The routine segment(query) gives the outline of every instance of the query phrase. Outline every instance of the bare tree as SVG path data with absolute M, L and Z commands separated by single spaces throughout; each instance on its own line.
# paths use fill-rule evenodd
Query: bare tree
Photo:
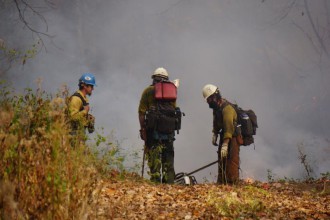
M 305 35 L 310 42 L 317 53 L 320 54 L 320 58 L 324 54 L 329 58 L 330 58 L 327 46 L 328 41 L 330 41 L 330 26 L 329 5 L 328 0 L 323 0 L 324 7 L 325 13 L 325 17 L 322 17 L 312 11 L 309 4 L 317 4 L 316 1 L 322 2 L 319 0 L 292 0 L 287 2 L 282 8 L 282 11 L 277 18 L 274 19 L 273 25 L 277 24 L 281 22 L 289 17 L 290 13 L 296 9 L 300 10 L 302 6 L 301 16 L 306 16 L 311 27 L 311 31 L 304 25 L 302 25 L 292 19 L 292 24 Z M 263 2 L 267 2 L 264 0 L 260 1 Z M 326 26 L 324 28 L 322 24 Z
M 7 19 L 2 24 L 9 27 L 13 21 L 15 24 L 15 20 L 16 16 L 23 25 L 23 27 L 27 29 L 31 33 L 34 40 L 27 48 L 23 48 L 21 44 L 15 44 L 13 41 L 14 37 L 6 37 L 9 39 L 1 39 L 0 48 L 0 60 L 2 61 L 0 67 L 0 74 L 7 72 L 15 63 L 19 63 L 24 65 L 28 59 L 32 58 L 43 49 L 47 50 L 44 41 L 45 38 L 50 39 L 53 37 L 48 32 L 48 24 L 46 19 L 43 15 L 44 12 L 51 10 L 56 6 L 54 0 L 44 0 L 40 2 L 35 1 L 19 0 L 4 0 L 0 2 L 0 10 L 2 10 L 2 17 Z M 38 27 L 33 23 L 40 23 L 40 20 L 42 25 L 38 25 Z M 5 36 L 0 36 L 2 38 Z
M 327 49 L 325 45 L 324 40 L 321 36 L 312 17 L 309 7 L 308 2 L 307 0 L 304 0 L 304 3 L 306 14 L 311 25 L 314 33 L 320 46 L 322 51 L 328 56 L 329 56 Z M 327 20 L 329 20 L 328 18 Z

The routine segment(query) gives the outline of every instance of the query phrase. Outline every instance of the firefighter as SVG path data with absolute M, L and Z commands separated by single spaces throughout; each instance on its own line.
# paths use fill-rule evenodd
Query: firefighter
M 90 109 L 87 96 L 91 96 L 94 89 L 95 83 L 95 76 L 91 73 L 84 73 L 80 78 L 78 84 L 79 88 L 69 99 L 68 107 L 69 111 L 69 115 L 71 126 L 71 132 L 70 132 L 73 136 L 84 137 L 85 135 L 85 130 L 87 129 L 89 133 L 94 132 L 94 128 L 95 118 L 89 113 Z
M 174 110 L 176 107 L 176 100 L 168 101 L 160 101 L 155 99 L 155 84 L 161 82 L 169 80 L 168 71 L 161 67 L 155 70 L 152 75 L 152 84 L 143 90 L 138 109 L 139 120 L 140 124 L 140 137 L 145 143 L 145 153 L 147 158 L 150 171 L 150 180 L 153 182 L 169 183 L 170 184 L 174 183 L 175 172 L 174 169 L 174 148 L 173 143 L 175 139 L 175 135 L 174 130 L 169 129 L 168 131 L 164 132 L 158 131 L 167 126 L 171 128 L 171 120 L 160 122 L 154 118 L 163 116 L 167 118 L 160 109 L 165 108 Z
M 213 111 L 213 130 L 212 143 L 214 146 L 218 146 L 218 174 L 217 183 L 222 184 L 236 184 L 239 180 L 239 140 L 237 139 L 240 135 L 237 126 L 237 114 L 235 110 L 231 104 L 226 100 L 222 97 L 220 92 L 217 86 L 210 84 L 206 84 L 203 89 L 203 95 L 209 106 Z M 216 143 L 220 135 L 219 144 Z

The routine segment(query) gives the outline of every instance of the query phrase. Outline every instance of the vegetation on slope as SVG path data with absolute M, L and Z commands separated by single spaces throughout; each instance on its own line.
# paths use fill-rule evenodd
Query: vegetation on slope
M 96 186 L 102 174 L 107 173 L 108 166 L 103 159 L 109 155 L 115 155 L 117 151 L 113 150 L 100 157 L 92 147 L 87 147 L 84 141 L 76 141 L 81 137 L 75 138 L 69 135 L 69 126 L 66 114 L 67 89 L 52 95 L 40 90 L 34 91 L 28 89 L 21 95 L 17 95 L 2 82 L 0 94 L 0 219 L 50 219 L 79 219 L 87 213 L 89 209 L 93 209 L 91 199 L 96 196 L 99 190 Z M 103 143 L 109 144 L 105 138 L 98 134 L 95 144 L 99 145 Z
M 253 182 L 242 182 L 234 186 L 228 186 L 212 184 L 201 184 L 190 186 L 152 184 L 133 173 L 125 173 L 123 165 L 123 158 L 119 156 L 119 149 L 114 143 L 98 133 L 95 139 L 88 147 L 84 141 L 76 141 L 69 133 L 69 129 L 66 112 L 67 89 L 63 90 L 54 95 L 48 94 L 45 91 L 26 89 L 23 95 L 17 95 L 9 88 L 1 83 L 0 98 L 0 219 L 181 219 L 326 219 L 330 218 L 330 208 L 329 173 L 323 174 L 321 179 L 307 182 L 301 182 L 285 180 L 275 181 L 269 172 L 269 183 Z

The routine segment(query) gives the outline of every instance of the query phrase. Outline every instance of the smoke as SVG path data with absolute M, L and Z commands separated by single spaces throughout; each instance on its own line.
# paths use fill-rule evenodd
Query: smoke
M 43 37 L 47 48 L 23 66 L 17 64 L 0 77 L 12 81 L 16 88 L 35 87 L 35 80 L 41 76 L 44 88 L 53 92 L 63 84 L 67 84 L 72 92 L 77 89 L 77 81 L 83 72 L 91 72 L 96 75 L 97 85 L 90 99 L 97 126 L 104 127 L 106 133 L 114 131 L 124 148 L 142 153 L 142 142 L 138 136 L 139 126 L 137 112 L 140 96 L 144 88 L 151 83 L 151 74 L 158 66 L 168 69 L 171 79 L 180 79 L 178 104 L 186 115 L 183 119 L 180 134 L 176 135 L 175 148 L 175 172 L 190 172 L 217 159 L 217 149 L 211 145 L 212 113 L 203 99 L 201 89 L 206 83 L 216 84 L 224 97 L 246 109 L 252 108 L 257 113 L 259 126 L 255 140 L 255 146 L 241 147 L 241 177 L 251 177 L 262 180 L 266 180 L 268 168 L 279 177 L 300 178 L 303 174 L 303 168 L 299 161 L 297 146 L 302 142 L 314 168 L 315 174 L 328 171 L 329 165 L 329 130 L 327 126 L 330 121 L 327 111 L 329 107 L 329 59 L 319 55 L 318 45 L 313 34 L 313 30 L 308 20 L 303 6 L 297 3 L 292 6 L 286 1 L 245 1 L 215 0 L 199 1 L 173 0 L 159 1 L 145 0 L 135 1 L 131 0 L 93 1 L 77 0 L 73 1 L 55 1 L 52 10 L 43 11 L 52 38 Z M 2 22 L 0 37 L 9 45 L 21 44 L 27 45 L 36 38 L 28 30 Z M 327 21 L 329 8 L 320 6 L 323 0 L 309 1 L 311 13 L 319 19 L 320 27 L 329 27 Z M 216 180 L 217 168 L 215 165 L 195 174 L 200 183 L 206 178 L 210 181 Z M 44 31 L 44 22 L 33 18 L 33 25 Z M 10 15 L 14 18 L 15 9 L 0 14 L 1 18 Z M 330 35 L 325 29 L 320 32 Z M 329 48 L 329 35 L 327 39 Z

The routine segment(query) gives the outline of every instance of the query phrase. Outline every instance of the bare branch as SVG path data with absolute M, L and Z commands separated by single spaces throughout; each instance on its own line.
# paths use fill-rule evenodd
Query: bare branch
M 321 54 L 318 48 L 315 44 L 311 36 L 300 26 L 293 21 L 292 20 L 292 24 L 300 30 L 308 39 L 311 43 L 314 49 L 317 53 L 321 55 Z
M 24 16 L 25 12 L 22 11 L 19 5 L 19 4 L 18 0 L 13 0 L 15 4 L 16 8 L 18 11 L 20 20 L 21 20 L 28 29 L 34 33 L 36 33 L 39 37 L 39 35 L 43 35 L 48 37 L 52 37 L 52 36 L 48 34 L 37 30 L 32 27 L 31 26 L 27 21 Z M 33 13 L 37 15 L 46 25 L 46 31 L 48 31 L 48 25 L 46 20 L 40 13 L 35 10 L 28 4 L 23 0 L 20 0 L 26 8 L 30 9 Z
M 43 48 L 47 51 L 43 38 L 43 36 L 45 36 L 49 38 L 53 38 L 54 36 L 47 34 L 48 30 L 48 24 L 44 16 L 42 15 L 35 9 L 37 7 L 33 7 L 25 0 L 13 0 L 14 3 L 19 15 L 19 18 L 26 28 L 27 27 L 32 33 L 36 34 L 39 40 L 37 41 L 39 42 L 41 46 L 39 51 Z M 30 10 L 33 14 L 37 15 L 38 18 L 43 21 L 44 24 L 46 25 L 46 32 L 38 31 L 38 30 L 32 27 L 29 23 L 25 17 L 25 14 L 27 10 Z M 45 4 L 50 4 L 50 2 L 46 0 L 43 0 L 47 3 Z M 20 4 L 23 5 L 24 8 L 21 8 Z
M 284 9 L 284 13 L 277 19 L 278 20 L 274 22 L 273 25 L 279 23 L 286 18 L 291 11 L 297 0 L 292 0 L 291 3 L 289 3 L 287 7 Z
M 166 13 L 179 5 L 185 1 L 187 0 L 178 0 L 177 2 L 172 4 L 166 9 L 158 13 L 158 14 L 163 15 L 161 14 L 166 14 Z
M 307 161 L 307 156 L 304 152 L 303 145 L 303 143 L 302 143 L 297 146 L 299 154 L 298 158 L 299 158 L 301 163 L 303 166 L 305 170 L 307 175 L 306 174 L 307 180 L 312 179 L 313 171 L 313 170 L 308 160 Z
M 327 20 L 326 25 L 326 32 L 328 33 L 327 36 L 329 39 L 330 37 L 330 18 L 329 11 L 330 9 L 328 4 L 328 0 L 324 0 L 324 6 L 326 10 L 326 22 Z
M 310 22 L 315 35 L 316 35 L 316 36 L 321 48 L 326 55 L 329 56 L 328 52 L 324 44 L 323 40 L 320 36 L 319 32 L 317 30 L 311 15 L 310 12 L 308 5 L 308 4 L 307 0 L 304 0 L 304 3 L 307 16 Z

